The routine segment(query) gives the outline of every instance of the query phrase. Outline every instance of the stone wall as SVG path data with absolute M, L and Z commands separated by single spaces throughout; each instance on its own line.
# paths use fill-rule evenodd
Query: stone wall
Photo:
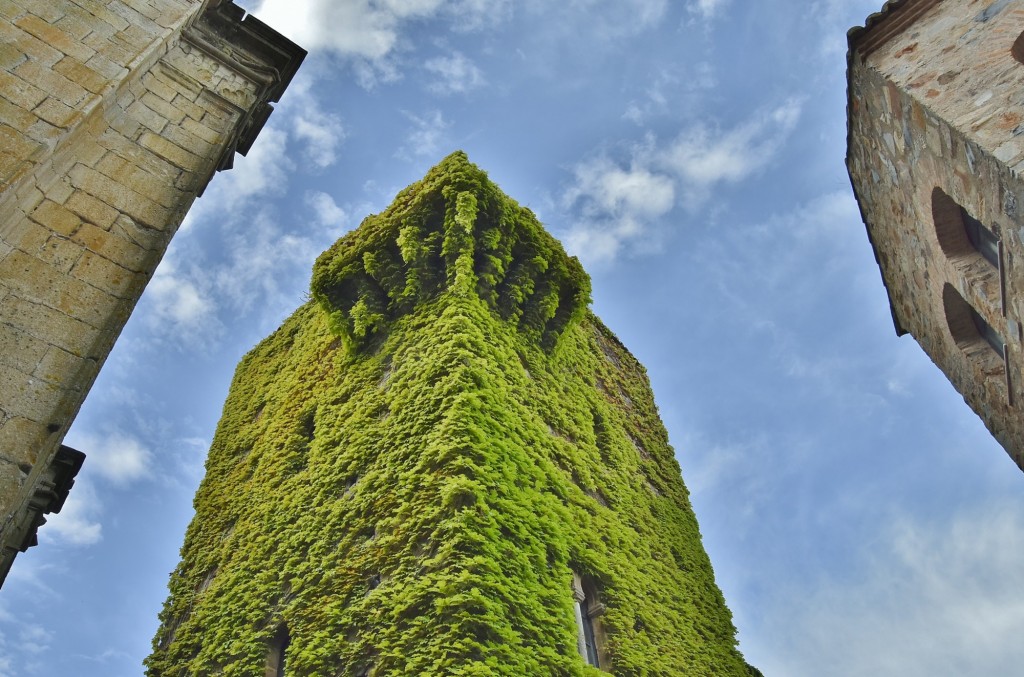
M 104 361 L 187 210 L 217 169 L 230 167 L 235 150 L 246 151 L 304 56 L 302 50 L 228 2 L 211 0 L 0 0 L 0 582 L 17 550 L 26 544 L 40 518 L 28 508 L 70 425 Z
M 1024 385 L 1021 320 L 1024 315 L 1024 248 L 1021 211 L 1024 207 L 1024 183 L 1017 177 L 1024 164 L 1024 65 L 1011 55 L 1014 43 L 1024 30 L 1024 10 L 1019 3 L 995 2 L 933 2 L 921 16 L 880 45 L 871 43 L 870 34 L 853 37 L 850 64 L 850 116 L 848 167 L 890 298 L 898 333 L 911 333 L 1020 467 L 1024 468 Z M 990 263 L 964 237 L 959 206 L 963 208 L 1000 239 L 998 262 Z M 1002 355 L 992 348 L 972 325 L 967 304 L 997 332 L 1006 346 Z M 871 45 L 871 50 L 857 51 L 858 45 Z

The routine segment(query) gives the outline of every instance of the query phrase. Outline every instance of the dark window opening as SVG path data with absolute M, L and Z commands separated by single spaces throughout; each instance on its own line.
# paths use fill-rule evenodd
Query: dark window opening
M 290 642 L 290 636 L 286 624 L 282 623 L 278 628 L 270 644 L 265 673 L 266 677 L 286 677 L 286 660 L 287 652 Z
M 1001 358 L 1004 352 L 1004 344 L 1001 337 L 992 326 L 987 323 L 973 308 L 970 308 L 971 318 L 978 333 Z
M 999 269 L 999 239 L 989 228 L 941 189 L 936 187 L 932 193 L 932 213 L 937 240 L 944 254 L 949 257 L 978 253 L 995 268 Z
M 969 214 L 964 208 L 960 207 L 965 232 L 969 241 L 978 252 L 994 266 L 999 267 L 999 240 L 993 233 L 978 220 Z
M 1001 361 L 1004 357 L 1004 342 L 1001 336 L 951 284 L 946 283 L 943 288 L 943 304 L 948 327 L 951 335 L 955 342 L 962 348 L 966 350 L 972 345 L 983 341 L 997 354 Z

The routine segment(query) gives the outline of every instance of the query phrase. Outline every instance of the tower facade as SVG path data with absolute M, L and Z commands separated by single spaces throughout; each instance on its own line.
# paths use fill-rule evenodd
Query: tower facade
M 888 295 L 898 335 L 911 333 L 1015 461 L 1024 469 L 1024 358 L 1021 323 L 1024 318 L 1024 180 L 1024 5 L 1013 1 L 905 0 L 888 2 L 882 10 L 849 34 L 848 169 Z
M 150 677 L 218 674 L 253 677 L 347 675 L 756 675 L 736 649 L 732 620 L 714 578 L 682 480 L 643 368 L 589 309 L 589 277 L 529 212 L 507 197 L 461 153 L 456 152 L 320 256 L 313 270 L 312 298 L 247 355 L 238 366 L 207 461 L 207 469 L 147 666 Z
M 0 584 L 18 552 L 32 545 L 45 513 L 59 510 L 84 456 L 60 444 L 102 365 L 188 208 L 217 170 L 229 168 L 236 152 L 247 152 L 306 53 L 227 0 L 7 0 L 0 3 Z

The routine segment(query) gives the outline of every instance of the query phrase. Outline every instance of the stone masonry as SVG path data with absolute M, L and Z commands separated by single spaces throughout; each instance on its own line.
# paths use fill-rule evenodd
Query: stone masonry
M 0 583 L 18 551 L 30 545 L 44 513 L 58 508 L 82 459 L 60 444 L 104 361 L 187 210 L 217 170 L 230 168 L 235 152 L 246 153 L 306 53 L 227 0 L 0 0 Z
M 1024 2 L 1012 0 L 906 0 L 889 3 L 862 28 L 850 31 L 848 168 L 888 294 L 898 334 L 911 333 L 1014 460 L 1024 469 L 1024 358 L 1021 323 L 1024 318 L 1024 84 Z

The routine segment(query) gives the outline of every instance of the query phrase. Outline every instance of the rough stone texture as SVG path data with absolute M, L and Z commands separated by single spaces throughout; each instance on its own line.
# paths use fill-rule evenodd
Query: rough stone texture
M 217 169 L 229 167 L 236 148 L 246 150 L 304 56 L 303 51 L 224 0 L 0 0 L 0 348 L 0 583 L 24 535 L 20 532 L 27 506 L 101 366 L 188 208 Z
M 1024 205 L 1024 184 L 1019 177 L 1024 165 L 1024 65 L 1010 52 L 1024 29 L 1024 7 L 1018 2 L 909 0 L 890 4 L 864 28 L 851 31 L 849 65 L 849 129 L 848 168 L 889 296 L 898 333 L 911 333 L 1020 467 L 1024 468 L 1024 375 L 1022 371 L 1021 319 L 1024 315 L 1024 230 L 1019 205 Z M 943 229 L 955 202 L 1001 239 L 1000 266 L 992 265 L 959 234 Z M 943 299 L 954 289 L 1003 338 L 1005 359 L 987 344 Z M 935 202 L 936 188 L 950 200 Z

